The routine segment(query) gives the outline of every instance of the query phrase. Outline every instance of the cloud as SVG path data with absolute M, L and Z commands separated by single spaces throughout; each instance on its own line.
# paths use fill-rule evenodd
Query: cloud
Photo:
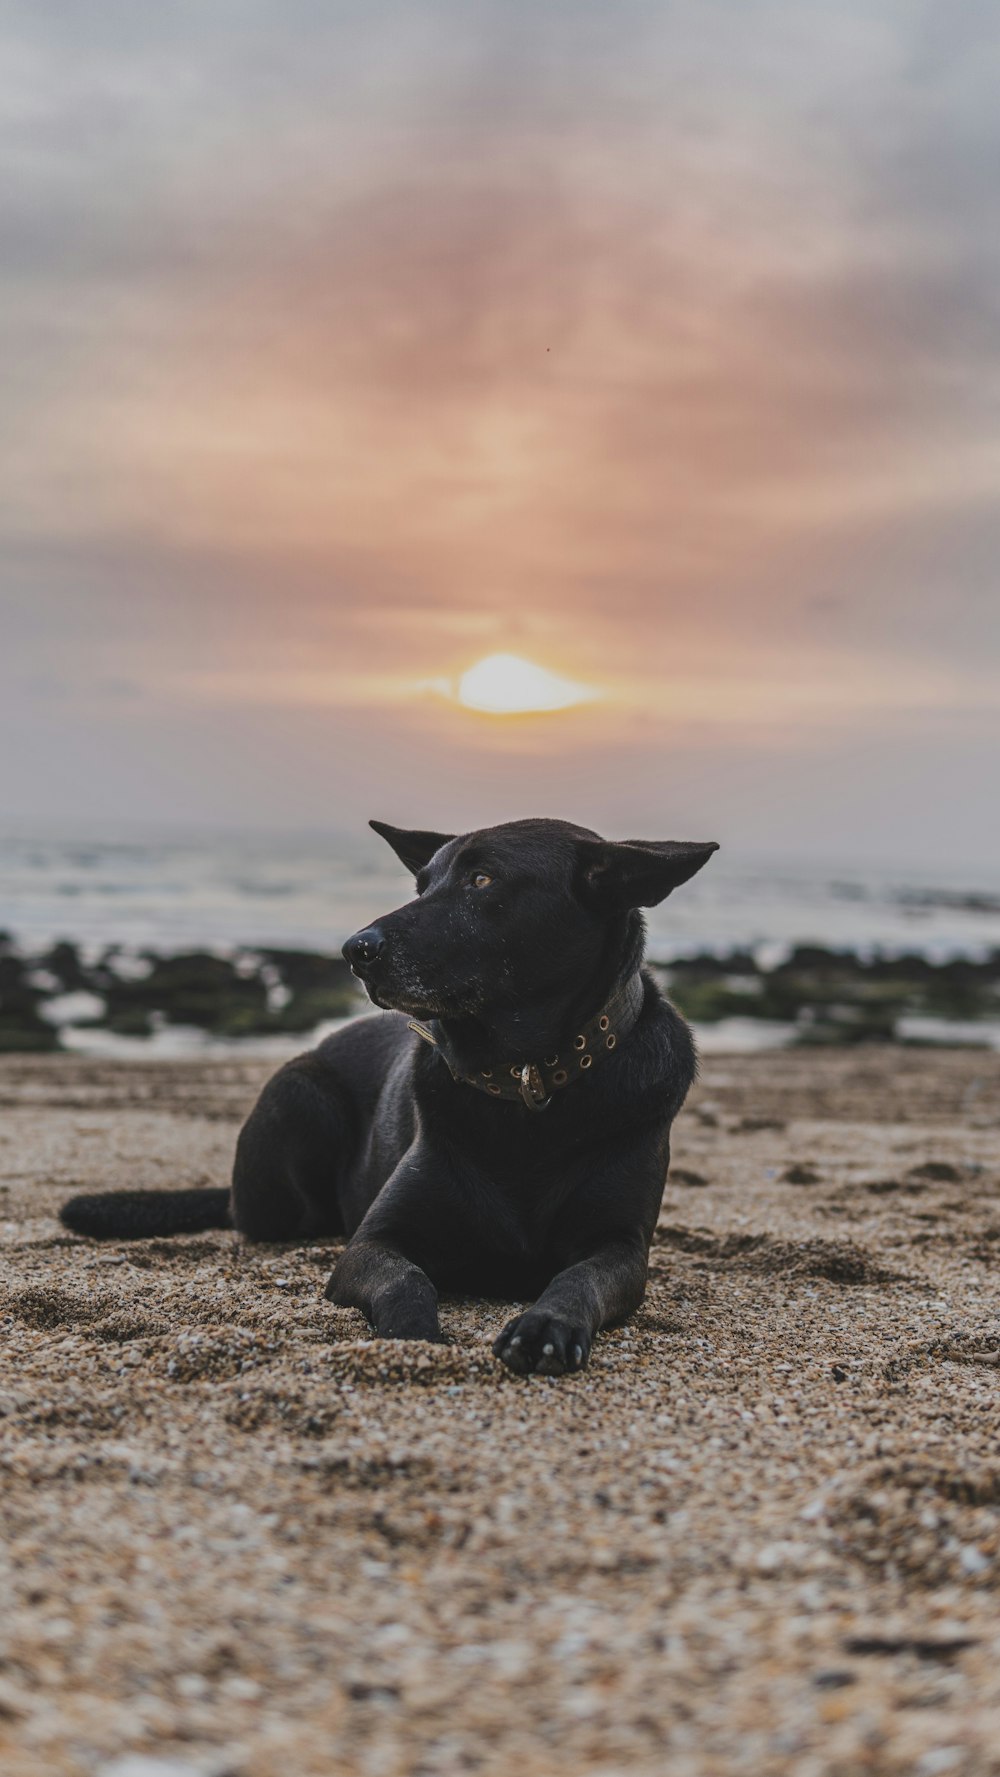
M 773 0 L 716 6 L 455 0 L 381 7 L 258 0 L 146 10 L 97 0 L 85 9 L 8 7 L 0 159 L 6 247 L 0 303 L 12 350 L 0 376 L 7 425 L 0 453 L 0 585 L 19 660 L 61 686 L 66 708 L 94 711 L 98 683 L 136 684 L 164 720 L 184 721 L 198 683 L 220 699 L 219 746 L 239 746 L 237 711 L 291 709 L 307 684 L 385 706 L 386 685 L 453 672 L 497 647 L 537 655 L 570 676 L 628 686 L 636 710 L 683 709 L 689 744 L 708 748 L 699 711 L 730 738 L 774 731 L 776 747 L 855 721 L 981 708 L 998 642 L 993 591 L 998 377 L 998 28 L 990 8 L 958 3 L 947 19 L 897 0 L 876 8 Z

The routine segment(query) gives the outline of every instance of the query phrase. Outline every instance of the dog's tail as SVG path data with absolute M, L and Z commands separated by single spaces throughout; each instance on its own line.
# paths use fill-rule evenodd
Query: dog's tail
M 59 1211 L 61 1223 L 71 1231 L 97 1239 L 144 1239 L 232 1227 L 228 1189 L 196 1189 L 129 1191 L 80 1195 L 69 1200 Z

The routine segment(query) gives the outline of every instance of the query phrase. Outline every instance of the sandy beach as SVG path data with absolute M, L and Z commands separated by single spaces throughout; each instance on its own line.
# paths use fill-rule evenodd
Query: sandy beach
M 48 1054 L 0 1060 L 2 1595 L 0 1619 L 0 1763 L 8 1777 L 137 1777 L 440 1773 L 834 1777 L 1000 1773 L 1000 1199 L 1000 1054 L 864 1046 L 709 1059 L 679 1124 L 645 1307 L 627 1327 L 601 1336 L 581 1378 L 515 1380 L 492 1360 L 489 1341 L 511 1310 L 500 1304 L 446 1303 L 447 1348 L 373 1343 L 359 1317 L 321 1298 L 333 1246 L 245 1248 L 230 1234 L 97 1247 L 65 1234 L 54 1215 L 66 1194 L 91 1188 L 225 1182 L 236 1130 L 268 1068 L 260 1061 L 122 1064 Z

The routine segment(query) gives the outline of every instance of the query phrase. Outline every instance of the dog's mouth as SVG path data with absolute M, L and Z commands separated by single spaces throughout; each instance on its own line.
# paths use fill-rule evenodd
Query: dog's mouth
M 352 969 L 352 973 L 360 980 L 373 1004 L 380 1009 L 397 1011 L 411 1018 L 426 1019 L 468 1016 L 472 1008 L 433 991 L 416 982 L 395 984 L 385 980 L 374 983 L 371 974 Z
M 445 1009 L 429 1004 L 426 997 L 419 1000 L 408 999 L 400 995 L 391 995 L 385 991 L 379 992 L 367 981 L 365 985 L 368 996 L 374 1005 L 381 1009 L 398 1011 L 410 1017 L 423 1018 L 434 1016 L 446 1015 Z

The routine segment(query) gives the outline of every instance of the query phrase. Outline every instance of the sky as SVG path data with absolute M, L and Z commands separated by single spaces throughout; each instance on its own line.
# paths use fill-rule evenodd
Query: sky
M 184 0 L 143 8 L 128 0 L 7 0 L 0 17 L 0 820 L 105 829 L 124 824 L 352 830 L 370 817 L 452 831 L 524 814 L 558 814 L 610 833 L 717 839 L 738 852 L 1000 867 L 996 788 L 1000 714 L 1000 178 L 1000 14 L 987 2 L 899 0 L 379 0 Z M 515 652 L 601 692 L 579 708 L 529 718 L 474 715 L 445 694 L 459 673 L 495 650 Z

